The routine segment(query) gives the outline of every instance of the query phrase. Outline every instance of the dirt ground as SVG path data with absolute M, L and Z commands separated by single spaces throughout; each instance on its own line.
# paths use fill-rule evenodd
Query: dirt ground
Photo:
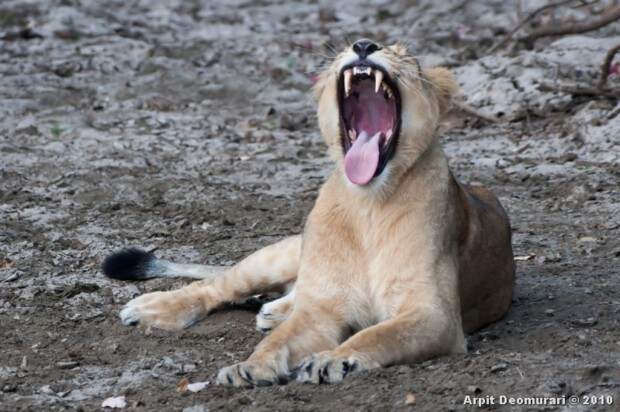
M 618 410 L 620 403 L 620 105 L 617 101 L 539 91 L 539 81 L 567 80 L 593 84 L 608 43 L 620 43 L 620 23 L 576 38 L 539 40 L 531 47 L 508 45 L 490 55 L 484 52 L 518 22 L 515 1 L 455 1 L 339 2 L 336 8 L 314 1 L 51 0 L 29 1 L 3 0 L 0 11 L 0 410 L 98 410 L 106 397 L 125 396 L 130 410 L 465 410 L 465 396 L 564 396 L 607 395 L 615 397 L 615 406 L 577 406 L 569 410 Z M 463 181 L 484 183 L 497 193 L 512 219 L 518 276 L 513 306 L 505 319 L 468 337 L 469 354 L 355 374 L 340 384 L 315 386 L 301 384 L 242 390 L 209 385 L 198 393 L 176 393 L 177 383 L 185 376 L 192 382 L 212 381 L 218 368 L 243 360 L 261 338 L 254 329 L 255 303 L 223 309 L 191 329 L 176 333 L 122 327 L 117 316 L 122 305 L 138 293 L 177 287 L 184 282 L 167 280 L 127 283 L 108 280 L 99 272 L 102 259 L 110 252 L 129 245 L 158 249 L 157 255 L 179 261 L 229 265 L 262 246 L 299 231 L 330 166 L 316 123 L 310 88 L 313 76 L 332 54 L 329 48 L 365 36 L 384 42 L 403 40 L 428 63 L 453 67 L 470 105 L 506 120 L 496 125 L 456 113 L 441 134 L 453 170 Z M 601 12 L 605 1 L 590 7 L 568 8 L 554 17 L 580 19 Z M 528 11 L 543 3 L 527 0 Z M 414 405 L 406 404 L 407 394 L 415 395 Z M 609 81 L 617 88 L 619 75 Z

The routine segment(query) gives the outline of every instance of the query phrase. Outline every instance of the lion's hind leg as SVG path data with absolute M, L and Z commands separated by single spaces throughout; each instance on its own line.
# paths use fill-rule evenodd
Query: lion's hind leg
M 204 318 L 209 312 L 225 303 L 234 302 L 260 293 L 288 290 L 297 277 L 301 249 L 301 236 L 293 236 L 259 250 L 217 276 L 211 276 L 206 280 L 196 282 L 177 290 L 166 292 L 153 292 L 138 297 L 127 303 L 120 313 L 122 323 L 128 325 L 138 324 L 171 330 L 182 329 Z

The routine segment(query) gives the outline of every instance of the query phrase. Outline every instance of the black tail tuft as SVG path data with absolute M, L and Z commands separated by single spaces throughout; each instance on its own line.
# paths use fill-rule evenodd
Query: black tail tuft
M 102 265 L 103 273 L 108 277 L 121 280 L 143 280 L 151 278 L 148 273 L 149 269 L 156 260 L 155 256 L 151 253 L 137 248 L 127 248 L 114 253 L 106 257 Z

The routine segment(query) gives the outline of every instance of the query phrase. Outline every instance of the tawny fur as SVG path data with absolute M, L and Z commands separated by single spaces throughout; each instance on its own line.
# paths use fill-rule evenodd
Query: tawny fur
M 510 305 L 514 280 L 514 268 L 508 219 L 496 197 L 483 187 L 470 187 L 459 184 L 451 173 L 435 132 L 441 117 L 449 108 L 456 85 L 449 71 L 441 68 L 421 70 L 416 60 L 399 44 L 374 52 L 369 58 L 384 67 L 397 82 L 402 100 L 402 125 L 396 153 L 382 174 L 365 187 L 352 185 L 344 175 L 339 116 L 337 108 L 337 80 L 341 67 L 355 57 L 350 49 L 345 50 L 320 77 L 315 88 L 318 104 L 319 125 L 335 163 L 335 169 L 321 189 L 301 236 L 294 236 L 258 251 L 214 279 L 196 282 L 176 291 L 146 294 L 128 303 L 121 314 L 123 320 L 166 329 L 179 329 L 199 320 L 221 304 L 267 291 L 294 289 L 294 295 L 288 295 L 265 306 L 257 318 L 258 328 L 265 330 L 274 329 L 257 347 L 248 360 L 220 370 L 217 380 L 220 384 L 242 386 L 276 383 L 294 375 L 300 380 L 318 383 L 339 381 L 352 371 L 422 360 L 437 356 L 465 352 L 465 334 L 495 321 L 504 315 Z

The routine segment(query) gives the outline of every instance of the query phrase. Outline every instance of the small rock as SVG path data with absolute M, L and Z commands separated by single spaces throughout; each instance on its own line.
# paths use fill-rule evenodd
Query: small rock
M 46 394 L 53 394 L 54 392 L 51 388 L 51 386 L 49 385 L 43 385 L 39 390 L 39 392 Z
M 554 316 L 554 312 L 556 312 L 552 309 L 548 309 L 544 311 L 545 315 L 549 317 L 553 317 Z
M 550 392 L 554 394 L 559 395 L 563 394 L 566 392 L 567 386 L 565 382 L 563 381 L 552 381 L 547 384 L 547 387 Z
M 467 392 L 475 394 L 478 394 L 482 392 L 482 389 L 479 387 L 475 385 L 468 385 L 467 388 Z
M 199 382 L 191 383 L 188 385 L 187 386 L 187 390 L 191 392 L 196 392 L 200 391 L 209 385 L 210 382 L 209 381 L 205 381 L 203 382 Z
M 119 397 L 112 397 L 105 399 L 102 403 L 101 407 L 104 408 L 110 408 L 121 409 L 126 407 L 126 401 L 125 396 L 121 396 Z
M 544 256 L 536 256 L 535 258 L 535 262 L 538 264 L 542 264 L 546 262 L 547 260 L 548 259 Z
M 18 272 L 15 272 L 11 274 L 6 278 L 3 280 L 6 282 L 11 282 L 17 280 L 19 277 L 20 276 Z
M 56 363 L 56 366 L 61 369 L 70 369 L 80 365 L 78 364 L 80 363 L 73 361 L 62 361 Z
M 183 409 L 182 412 L 205 412 L 209 410 L 203 405 L 193 405 L 195 406 L 188 407 Z
M 196 365 L 194 364 L 183 364 L 182 366 L 182 370 L 184 373 L 188 372 L 192 372 L 196 370 Z
M 586 319 L 580 319 L 573 321 L 572 322 L 573 325 L 579 327 L 590 327 L 595 325 L 598 323 L 597 319 L 593 317 L 590 317 Z
M 521 256 L 515 256 L 513 260 L 518 261 L 525 261 L 530 260 L 535 258 L 535 255 L 525 255 Z
M 415 394 L 411 393 L 407 393 L 405 399 L 405 405 L 414 405 L 416 402 L 416 398 Z
M 192 392 L 196 392 L 200 391 L 209 385 L 209 381 L 190 383 L 188 378 L 184 377 L 177 385 L 176 391 L 180 393 L 184 393 L 188 391 Z
M 237 402 L 241 405 L 248 405 L 252 404 L 253 400 L 248 396 L 241 395 L 237 400 Z
M 498 340 L 500 338 L 497 334 L 487 331 L 483 331 L 485 332 L 480 332 L 480 337 L 482 341 L 494 340 Z
M 189 384 L 189 381 L 187 377 L 183 377 L 177 385 L 176 391 L 180 393 L 185 393 Z
M 64 62 L 60 64 L 53 68 L 53 73 L 60 77 L 66 78 L 71 76 L 75 73 L 81 71 L 82 67 L 79 63 L 69 62 Z
M 495 373 L 507 370 L 508 366 L 506 363 L 500 363 L 491 367 L 490 371 L 491 373 Z

